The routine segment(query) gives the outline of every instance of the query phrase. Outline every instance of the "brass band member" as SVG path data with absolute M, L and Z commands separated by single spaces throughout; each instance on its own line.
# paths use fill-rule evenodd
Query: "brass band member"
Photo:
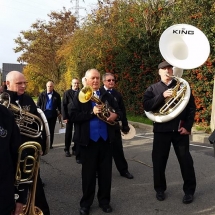
M 167 122 L 161 123 L 154 122 L 153 127 L 154 137 L 153 144 L 152 159 L 153 163 L 154 183 L 154 188 L 156 192 L 156 197 L 159 201 L 163 201 L 165 198 L 165 191 L 167 187 L 166 183 L 165 172 L 167 162 L 171 145 L 172 142 L 174 150 L 180 165 L 181 173 L 184 181 L 183 190 L 185 194 L 183 198 L 183 203 L 187 204 L 192 202 L 196 186 L 196 181 L 192 157 L 189 151 L 189 136 L 194 121 L 195 111 L 196 108 L 193 95 L 191 93 L 190 99 L 187 105 L 183 111 L 178 116 L 171 120 Z M 177 81 L 168 76 L 173 76 L 173 66 L 168 63 L 169 62 L 164 61 L 158 65 L 159 73 L 161 80 L 147 88 L 146 92 L 144 94 L 143 103 L 145 111 L 154 111 L 160 108 L 164 104 L 164 100 L 172 95 L 172 89 L 176 84 Z
M 106 90 L 108 92 L 114 97 L 117 102 L 119 107 L 123 114 L 123 116 L 121 120 L 122 124 L 122 132 L 126 132 L 125 133 L 129 132 L 130 128 L 129 128 L 127 119 L 126 115 L 126 111 L 122 96 L 115 88 L 114 90 L 115 82 L 115 78 L 113 74 L 109 73 L 105 73 L 102 77 L 103 82 L 104 86 L 102 88 Z M 113 156 L 115 163 L 116 166 L 121 176 L 126 178 L 129 179 L 133 179 L 133 175 L 128 171 L 128 164 L 125 158 L 123 150 L 122 139 L 120 130 L 119 128 L 117 133 L 116 131 L 116 140 L 114 144 L 113 145 Z
M 78 99 L 78 95 L 75 95 L 73 103 L 70 103 L 69 111 L 70 119 L 78 125 L 76 131 L 76 136 L 80 145 L 80 151 L 82 166 L 82 187 L 83 195 L 80 204 L 80 215 L 88 215 L 89 211 L 94 199 L 96 182 L 96 171 L 98 171 L 98 191 L 97 196 L 99 204 L 103 211 L 104 212 L 108 213 L 112 212 L 112 208 L 110 205 L 111 187 L 112 165 L 112 143 L 114 142 L 115 134 L 115 126 L 109 124 L 99 119 L 96 114 L 101 113 L 101 105 L 96 104 L 90 100 L 85 103 L 81 103 Z M 117 118 L 117 117 L 122 115 L 118 107 L 117 103 L 111 95 L 105 91 L 101 92 L 99 89 L 100 85 L 100 73 L 95 69 L 91 69 L 86 72 L 86 86 L 91 86 L 94 92 L 94 96 L 100 98 L 103 103 L 107 102 L 111 107 L 115 109 L 115 113 L 111 112 L 107 120 L 107 121 L 114 122 Z
M 17 71 L 12 71 L 7 74 L 6 79 L 7 89 L 9 90 L 5 91 L 10 95 L 11 101 L 11 103 L 18 106 L 17 104 L 17 100 L 22 109 L 28 111 L 28 112 L 33 114 L 39 116 L 37 112 L 37 108 L 35 103 L 31 97 L 25 93 L 26 88 L 27 86 L 27 82 L 24 75 L 21 73 Z M 49 207 L 47 203 L 43 187 L 41 177 L 40 179 L 40 174 L 38 174 L 37 185 L 35 200 L 35 205 L 41 209 L 43 211 L 44 215 L 50 215 Z M 42 144 L 42 138 L 40 137 L 36 139 L 21 134 L 21 142 L 23 143 L 29 141 L 34 141 L 39 142 L 42 146 L 43 150 L 45 148 Z
M 0 179 L 1 177 L 0 188 L 0 215 L 19 215 L 23 210 L 23 205 L 25 204 L 27 196 L 27 185 L 19 185 L 18 189 L 14 187 L 15 175 L 16 170 L 18 153 L 18 149 L 21 144 L 20 133 L 18 127 L 15 122 L 13 114 L 2 105 L 0 105 L 0 147 L 1 145 L 0 154 L 0 170 L 1 174 Z M 16 204 L 14 197 L 16 193 L 20 197 L 16 200 Z
M 48 81 L 46 84 L 46 90 L 42 92 L 39 96 L 37 103 L 37 106 L 42 110 L 43 110 L 48 122 L 50 133 L 50 149 L 52 149 L 53 148 L 54 134 L 55 127 L 57 118 L 60 114 L 61 116 L 61 98 L 59 94 L 54 90 L 54 85 L 53 81 Z
M 65 91 L 63 95 L 62 106 L 62 113 L 63 119 L 66 124 L 65 141 L 65 147 L 64 149 L 66 158 L 67 157 L 71 157 L 70 148 L 72 140 L 73 122 L 72 123 L 69 119 L 68 112 L 68 104 L 73 101 L 74 95 L 78 92 L 79 88 L 79 80 L 76 78 L 74 78 L 71 83 L 71 89 Z M 74 144 L 74 145 L 72 148 L 72 154 L 75 155 L 76 155 L 76 159 L 79 163 L 80 158 L 77 156 L 79 156 L 78 147 L 76 141 L 75 142 L 73 138 Z

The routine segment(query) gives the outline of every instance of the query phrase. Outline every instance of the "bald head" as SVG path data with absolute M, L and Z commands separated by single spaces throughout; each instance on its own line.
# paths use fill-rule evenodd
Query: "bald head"
M 24 76 L 21 72 L 17 71 L 12 71 L 8 73 L 6 77 L 6 81 L 7 89 L 11 91 L 17 92 L 18 95 L 22 95 L 25 91 L 27 84 L 26 80 Z
M 47 93 L 51 93 L 54 89 L 54 83 L 52 81 L 48 81 L 46 84 L 46 87 Z

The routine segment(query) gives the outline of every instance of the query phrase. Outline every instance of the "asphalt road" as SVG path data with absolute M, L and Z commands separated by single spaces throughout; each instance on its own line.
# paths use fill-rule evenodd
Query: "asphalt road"
M 167 185 L 168 187 L 166 193 L 167 197 L 165 201 L 161 202 L 157 201 L 155 197 L 155 193 L 153 189 L 152 166 L 151 156 L 153 136 L 150 129 L 143 129 L 137 128 L 137 135 L 131 141 L 124 141 L 124 151 L 129 167 L 129 171 L 134 175 L 134 179 L 130 180 L 120 176 L 113 161 L 112 187 L 111 194 L 111 205 L 113 209 L 112 215 L 177 215 L 181 214 L 192 215 L 208 215 L 215 214 L 215 206 L 214 202 L 215 194 L 215 162 L 213 149 L 210 144 L 204 144 L 196 142 L 191 142 L 190 150 L 193 157 L 197 181 L 197 187 L 193 204 L 186 205 L 181 202 L 184 194 L 182 189 L 183 183 L 177 159 L 172 147 L 166 170 Z M 64 134 L 59 134 L 59 125 L 57 122 L 54 146 L 46 156 L 42 157 L 41 162 L 41 176 L 45 184 L 46 197 L 50 207 L 51 215 L 75 215 L 79 214 L 79 202 L 82 194 L 81 187 L 81 165 L 75 162 L 75 157 L 65 157 L 64 152 Z M 104 214 L 98 206 L 97 198 L 95 197 L 94 202 L 91 208 L 90 215 L 100 215 Z

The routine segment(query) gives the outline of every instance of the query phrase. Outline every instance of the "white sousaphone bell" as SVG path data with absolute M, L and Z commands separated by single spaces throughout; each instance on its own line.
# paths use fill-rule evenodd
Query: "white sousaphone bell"
M 145 112 L 146 116 L 153 121 L 160 123 L 169 121 L 173 119 L 177 116 L 183 111 L 187 104 L 189 100 L 190 96 L 190 89 L 189 85 L 186 80 L 182 79 L 183 69 L 193 69 L 198 67 L 205 63 L 210 53 L 210 45 L 208 40 L 204 33 L 197 28 L 191 25 L 185 24 L 176 24 L 166 29 L 162 34 L 160 38 L 159 45 L 160 52 L 163 57 L 169 64 L 173 65 L 173 78 L 175 78 L 179 84 L 178 88 L 179 90 L 177 93 L 177 98 L 169 100 L 165 105 L 164 109 L 169 109 L 165 112 L 160 111 L 161 109 L 156 113 L 152 112 Z M 173 108 L 172 104 L 176 105 Z

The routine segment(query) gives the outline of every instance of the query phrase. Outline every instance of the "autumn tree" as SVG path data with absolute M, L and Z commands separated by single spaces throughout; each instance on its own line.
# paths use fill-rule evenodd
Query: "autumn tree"
M 66 70 L 67 70 L 64 64 L 60 59 L 56 57 L 56 53 L 60 48 L 69 38 L 73 36 L 75 29 L 77 28 L 76 23 L 76 18 L 72 15 L 71 11 L 67 11 L 64 7 L 62 11 L 58 12 L 52 12 L 48 15 L 50 19 L 48 22 L 38 20 L 31 25 L 31 29 L 27 31 L 21 31 L 21 35 L 14 41 L 17 45 L 15 49 L 14 49 L 16 53 L 20 52 L 21 54 L 17 61 L 27 63 L 31 69 L 34 79 L 35 84 L 43 87 L 47 80 L 53 80 L 57 84 Z

